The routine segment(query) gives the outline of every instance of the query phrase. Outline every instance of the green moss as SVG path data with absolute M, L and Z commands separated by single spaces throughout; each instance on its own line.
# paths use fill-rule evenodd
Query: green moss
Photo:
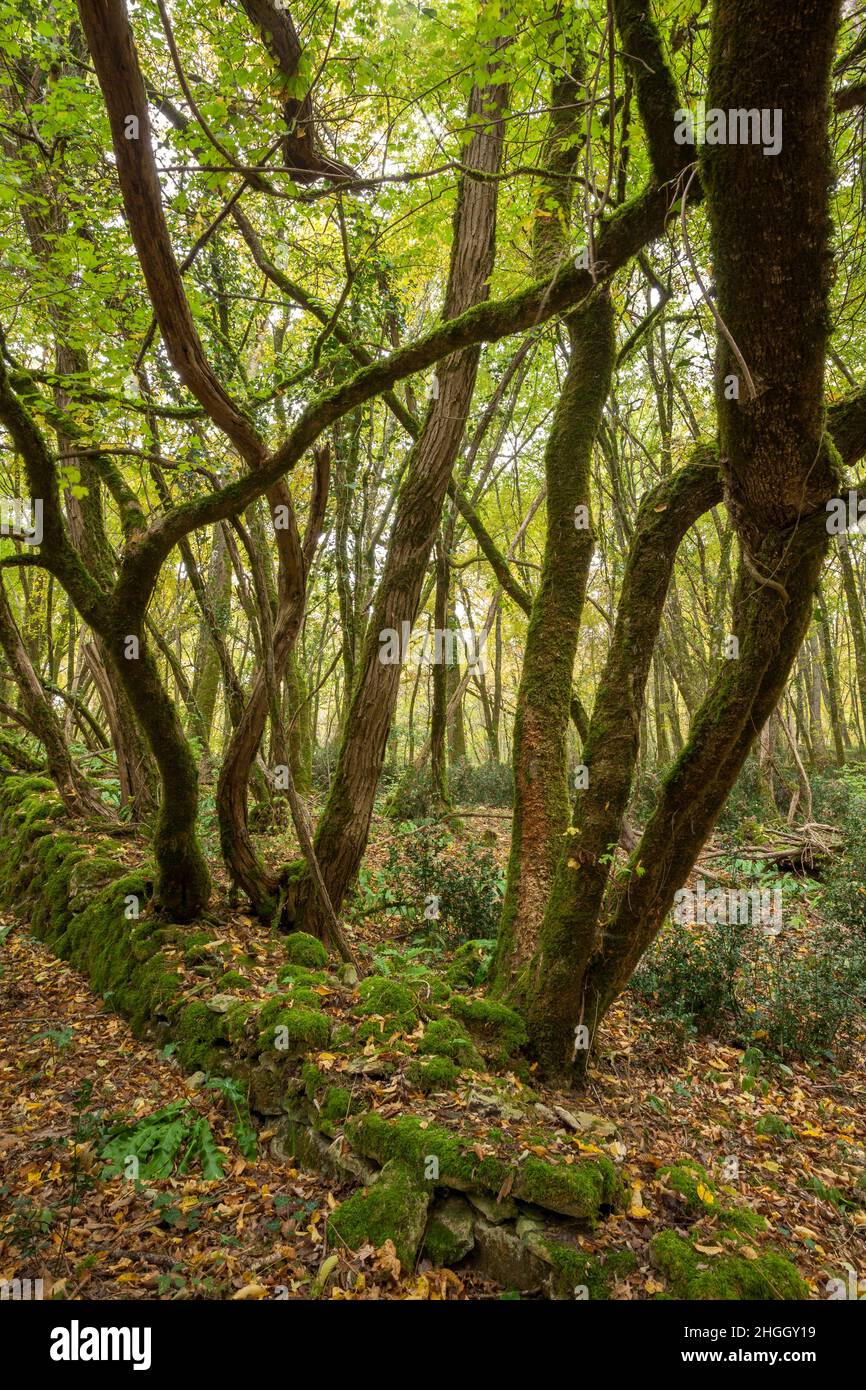
M 570 1165 L 548 1163 L 532 1156 L 521 1165 L 519 1177 L 512 1189 L 514 1195 L 541 1206 L 572 1215 L 590 1222 L 596 1220 L 602 1207 L 615 1208 L 622 1196 L 621 1180 L 612 1161 L 603 1155 L 591 1160 L 583 1160 Z
M 304 966 L 291 963 L 280 968 L 277 973 L 277 981 L 282 984 L 296 984 L 310 987 L 327 985 L 332 987 L 334 983 L 333 979 L 326 971 L 312 970 Z
M 466 942 L 457 949 L 445 972 L 445 978 L 453 988 L 466 988 L 478 985 L 489 962 L 489 947 L 478 942 Z
M 409 988 L 393 979 L 381 976 L 372 975 L 363 980 L 359 987 L 360 1003 L 356 1006 L 355 1013 L 362 1015 L 378 1014 L 383 1016 L 394 1015 L 402 1017 L 415 1014 L 416 999 Z
M 421 1054 L 430 1054 L 448 1058 L 462 1066 L 481 1069 L 483 1063 L 479 1053 L 458 1022 L 451 1018 L 431 1021 L 427 1026 L 424 1035 L 417 1044 L 417 1051 Z
M 744 1207 L 724 1208 L 719 1215 L 719 1223 L 721 1228 L 729 1231 L 751 1235 L 767 1229 L 767 1222 L 763 1216 Z
M 808 1288 L 793 1264 L 776 1252 L 768 1252 L 751 1261 L 738 1254 L 704 1258 L 686 1238 L 673 1231 L 664 1231 L 654 1236 L 650 1243 L 650 1258 L 666 1279 L 676 1297 L 686 1300 L 752 1300 L 765 1301 L 804 1300 L 808 1298 Z
M 552 1271 L 550 1284 L 553 1297 L 559 1299 L 587 1297 L 594 1301 L 608 1299 L 612 1285 L 637 1267 L 637 1257 L 629 1250 L 607 1252 L 602 1255 L 595 1255 L 544 1234 L 531 1234 L 526 1242 L 532 1252 L 550 1266 Z
M 423 1252 L 436 1268 L 450 1267 L 458 1263 L 470 1253 L 475 1243 L 473 1215 L 472 1210 L 462 1198 L 452 1197 L 436 1204 L 429 1217 L 424 1238 Z
M 211 1011 L 203 1002 L 196 1000 L 187 1004 L 179 1016 L 175 1033 L 178 1049 L 178 1057 L 182 1065 L 189 1071 L 195 1070 L 212 1071 L 217 1069 L 220 1058 L 220 1049 L 224 1047 L 227 1040 L 225 1016 Z
M 223 974 L 218 983 L 220 991 L 224 992 L 234 989 L 245 989 L 249 987 L 249 980 L 239 972 L 233 970 L 229 970 Z
M 452 1012 L 466 1023 L 473 1032 L 499 1045 L 505 1057 L 518 1050 L 528 1041 L 524 1021 L 513 1009 L 491 1000 L 467 1000 L 455 995 L 451 1003 Z
M 414 1177 L 402 1164 L 391 1162 L 383 1168 L 376 1181 L 368 1188 L 355 1193 L 330 1216 L 328 1223 L 329 1240 L 337 1250 L 343 1245 L 354 1251 L 369 1243 L 377 1249 L 389 1240 L 393 1242 L 402 1267 L 408 1271 L 412 1271 L 424 1231 L 429 1197 Z
M 182 983 L 177 973 L 168 969 L 165 959 L 157 953 L 147 961 L 138 965 L 128 986 L 119 990 L 119 1001 L 124 1012 L 128 1015 L 133 1032 L 138 1035 L 144 1031 L 147 1024 L 157 1017 L 165 1014 L 181 993 Z
M 686 1160 L 681 1163 L 659 1169 L 658 1178 L 667 1187 L 677 1192 L 683 1197 L 687 1210 L 694 1215 L 707 1212 L 715 1204 L 715 1189 L 705 1169 L 698 1162 Z M 706 1195 L 706 1199 L 698 1193 L 701 1188 Z
M 613 1164 L 605 1157 L 583 1160 L 570 1165 L 546 1163 L 534 1157 L 516 1167 L 492 1156 L 479 1159 L 472 1149 L 464 1146 L 460 1136 L 441 1126 L 430 1124 L 423 1128 L 420 1119 L 406 1115 L 389 1122 L 376 1112 L 368 1112 L 347 1124 L 348 1138 L 357 1151 L 382 1163 L 397 1157 L 419 1178 L 437 1184 L 465 1189 L 476 1186 L 497 1194 L 508 1177 L 513 1197 L 590 1222 L 596 1219 L 602 1206 L 613 1206 L 621 1197 L 620 1182 Z
M 793 1131 L 781 1116 L 773 1114 L 765 1114 L 759 1118 L 755 1126 L 755 1133 L 762 1136 L 785 1138 L 789 1139 L 793 1137 Z
M 343 1126 L 353 1107 L 353 1098 L 351 1093 L 347 1088 L 339 1086 L 329 1086 L 325 1093 L 320 1112 L 321 1122 L 330 1130 L 336 1130 Z
M 321 1010 L 294 1004 L 291 997 L 282 996 L 269 1001 L 258 1014 L 259 1046 L 261 1050 L 276 1050 L 287 1056 L 301 1054 L 312 1049 L 321 1049 L 328 1044 L 330 1033 L 329 1021 Z
M 414 1058 L 406 1068 L 406 1077 L 411 1085 L 426 1094 L 438 1090 L 447 1090 L 454 1087 L 459 1076 L 459 1068 L 449 1057 L 433 1056 L 426 1062 Z
M 315 969 L 326 965 L 328 957 L 326 949 L 322 942 L 310 934 L 303 932 L 294 932 L 288 938 L 286 944 L 286 955 L 290 963 L 311 969 Z

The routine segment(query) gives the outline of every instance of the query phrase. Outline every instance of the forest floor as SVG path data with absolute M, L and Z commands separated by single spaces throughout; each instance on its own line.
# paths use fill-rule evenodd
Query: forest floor
M 464 1300 L 498 1296 L 500 1291 L 471 1270 L 435 1270 L 425 1261 L 402 1273 L 389 1248 L 329 1256 L 325 1228 L 328 1213 L 352 1190 L 267 1157 L 268 1130 L 259 1132 L 259 1158 L 241 1156 L 221 1096 L 191 1086 L 170 1054 L 134 1037 L 80 976 L 7 918 L 10 929 L 0 954 L 0 1197 L 8 1214 L 0 1228 L 0 1278 L 39 1277 L 65 1298 L 371 1298 Z M 662 1033 L 656 1038 L 629 995 L 613 1010 L 588 1088 L 579 1096 L 551 1091 L 531 1076 L 505 1078 L 520 1106 L 512 1110 L 490 1076 L 461 1077 L 452 1089 L 425 1095 L 406 1085 L 405 1063 L 421 1033 L 367 1039 L 361 1068 L 344 1056 L 322 1052 L 315 1061 L 336 1080 L 350 1065 L 367 1104 L 388 1116 L 408 1112 L 475 1136 L 477 1152 L 515 1159 L 526 1152 L 570 1162 L 580 1155 L 607 1153 L 620 1166 L 630 1189 L 630 1203 L 581 1241 L 591 1254 L 627 1247 L 636 1255 L 635 1268 L 611 1290 L 615 1299 L 651 1298 L 666 1287 L 648 1257 L 648 1242 L 656 1232 L 685 1224 L 707 1263 L 728 1251 L 713 1208 L 721 1201 L 744 1204 L 767 1221 L 740 1253 L 755 1259 L 765 1246 L 782 1243 L 816 1298 L 826 1298 L 827 1281 L 850 1270 L 866 1278 L 864 1173 L 866 1120 L 866 1047 L 863 1040 L 845 1062 L 762 1067 L 758 1085 L 744 1063 L 743 1049 L 695 1036 L 673 1049 Z M 92 1137 L 95 1115 L 140 1116 L 181 1100 L 207 1118 L 227 1166 L 221 1181 L 184 1176 L 137 1184 L 101 1177 Z M 285 940 L 218 898 L 208 921 L 226 967 L 242 969 L 251 990 L 265 997 L 285 956 Z M 666 1181 L 667 1165 L 700 1162 L 712 1179 L 699 1212 L 684 1213 L 682 1198 Z M 353 940 L 368 956 L 394 929 L 373 913 L 354 931 Z M 336 1023 L 348 1015 L 346 992 L 321 987 L 322 1005 Z M 507 820 L 493 815 L 486 824 L 497 860 L 507 848 Z M 202 965 L 177 962 L 191 990 L 202 989 Z

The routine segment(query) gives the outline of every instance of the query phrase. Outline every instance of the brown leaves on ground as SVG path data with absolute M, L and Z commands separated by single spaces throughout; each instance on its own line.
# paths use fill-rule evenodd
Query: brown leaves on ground
M 472 1285 L 448 1271 L 400 1272 L 383 1252 L 340 1253 L 327 1269 L 326 1213 L 346 1194 L 322 1177 L 282 1165 L 266 1157 L 268 1131 L 259 1133 L 261 1157 L 250 1163 L 239 1154 L 229 1117 L 212 1092 L 190 1091 L 179 1068 L 148 1043 L 135 1040 L 126 1025 L 94 996 L 84 978 L 17 927 L 3 943 L 0 985 L 0 1279 L 43 1278 L 45 1296 L 78 1299 L 288 1298 L 465 1299 Z M 96 1111 L 113 1118 L 146 1114 L 185 1098 L 209 1121 L 218 1146 L 226 1156 L 226 1177 L 208 1182 L 193 1174 L 136 1185 L 123 1179 L 99 1180 L 102 1164 L 88 1135 Z

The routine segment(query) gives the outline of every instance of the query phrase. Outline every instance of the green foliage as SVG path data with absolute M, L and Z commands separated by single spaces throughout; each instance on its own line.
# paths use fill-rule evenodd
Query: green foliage
M 362 879 L 362 892 L 368 894 L 365 907 L 355 903 L 364 913 L 393 907 L 404 917 L 416 922 L 418 931 L 426 940 L 444 945 L 494 937 L 504 890 L 504 874 L 497 866 L 490 851 L 473 841 L 453 836 L 440 826 L 424 823 L 415 826 L 410 823 L 400 825 L 398 839 L 390 843 L 387 861 L 378 876 L 377 891 L 373 890 L 370 878 Z
M 847 1047 L 858 1030 L 866 1001 L 866 944 L 858 930 L 838 922 L 815 922 L 805 934 L 784 931 L 780 937 L 768 936 L 760 924 L 696 926 L 669 920 L 632 977 L 631 990 L 651 1018 L 675 1021 L 741 1044 L 759 1038 L 763 1048 L 779 1057 L 812 1057 Z
M 222 1178 L 224 1171 L 224 1160 L 216 1145 L 208 1122 L 185 1101 L 178 1101 L 136 1121 L 121 1121 L 108 1129 L 99 1151 L 106 1164 L 101 1175 L 106 1179 L 118 1176 L 130 1176 L 143 1181 L 185 1174 L 197 1160 L 204 1178 L 210 1180 Z M 131 1170 L 129 1159 L 138 1161 Z

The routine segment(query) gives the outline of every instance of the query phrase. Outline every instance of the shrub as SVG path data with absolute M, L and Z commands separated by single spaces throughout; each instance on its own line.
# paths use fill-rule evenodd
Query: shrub
M 857 927 L 837 922 L 816 922 L 807 931 L 771 938 L 759 924 L 694 926 L 673 921 L 667 924 L 635 973 L 631 986 L 643 1009 L 662 1020 L 675 1020 L 740 1044 L 759 1038 L 764 1049 L 780 1057 L 816 1057 L 834 1047 L 845 1050 L 860 1025 L 866 1002 L 866 941 Z

